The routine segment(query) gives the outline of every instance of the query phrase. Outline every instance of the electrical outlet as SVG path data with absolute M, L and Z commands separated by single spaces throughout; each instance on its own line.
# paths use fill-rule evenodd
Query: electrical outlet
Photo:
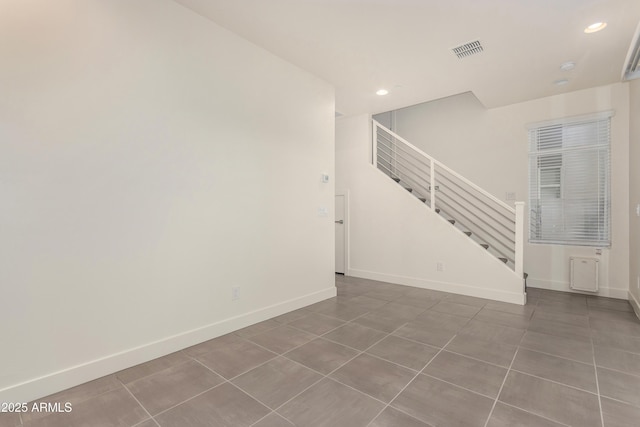
M 444 270 L 444 263 L 442 262 L 437 262 L 436 265 L 436 270 L 439 272 L 443 272 Z
M 232 300 L 238 300 L 240 297 L 240 287 L 232 287 Z

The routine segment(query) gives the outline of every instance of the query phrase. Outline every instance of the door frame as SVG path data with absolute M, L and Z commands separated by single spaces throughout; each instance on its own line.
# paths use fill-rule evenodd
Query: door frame
M 344 275 L 348 277 L 350 271 L 349 240 L 349 230 L 350 220 L 349 211 L 350 213 L 349 204 L 349 190 L 343 189 L 336 189 L 335 191 L 334 200 L 336 196 L 344 196 L 344 232 L 345 236 L 344 241 L 344 262 L 345 270 Z M 334 221 L 335 219 L 335 211 L 334 213 Z M 334 207 L 335 205 L 335 199 L 334 201 Z M 335 222 L 334 227 L 335 229 Z

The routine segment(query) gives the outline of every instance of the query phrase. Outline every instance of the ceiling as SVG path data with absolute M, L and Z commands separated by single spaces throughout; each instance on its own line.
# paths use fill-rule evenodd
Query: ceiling
M 336 87 L 336 110 L 345 115 L 383 112 L 470 91 L 488 108 L 497 107 L 574 90 L 620 82 L 623 64 L 640 16 L 640 1 L 636 0 L 175 0 L 185 6 L 282 58 L 324 79 Z M 484 52 L 459 60 L 450 48 L 478 39 L 484 47 Z M 587 25 L 604 20 L 608 25 L 604 30 L 589 35 L 582 32 Z M 577 65 L 573 71 L 560 71 L 560 64 L 573 60 Z M 374 93 L 382 87 L 390 90 L 387 96 L 378 96 Z M 558 86 L 553 83 L 560 79 L 569 79 L 569 84 Z

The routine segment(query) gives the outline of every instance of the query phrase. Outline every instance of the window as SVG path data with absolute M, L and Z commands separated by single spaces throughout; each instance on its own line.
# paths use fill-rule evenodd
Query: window
M 595 116 L 585 117 L 534 125 L 529 128 L 529 154 L 530 216 L 529 239 L 531 243 L 562 244 L 584 246 L 610 246 L 610 119 L 613 113 L 607 112 Z

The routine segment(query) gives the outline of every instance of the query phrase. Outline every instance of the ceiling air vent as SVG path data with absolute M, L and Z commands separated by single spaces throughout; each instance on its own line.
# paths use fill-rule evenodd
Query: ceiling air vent
M 623 70 L 623 80 L 630 80 L 640 78 L 640 23 L 637 28 L 633 38 L 628 52 Z
M 460 59 L 482 52 L 483 48 L 480 42 L 477 40 L 472 42 L 466 43 L 451 49 L 454 54 Z

